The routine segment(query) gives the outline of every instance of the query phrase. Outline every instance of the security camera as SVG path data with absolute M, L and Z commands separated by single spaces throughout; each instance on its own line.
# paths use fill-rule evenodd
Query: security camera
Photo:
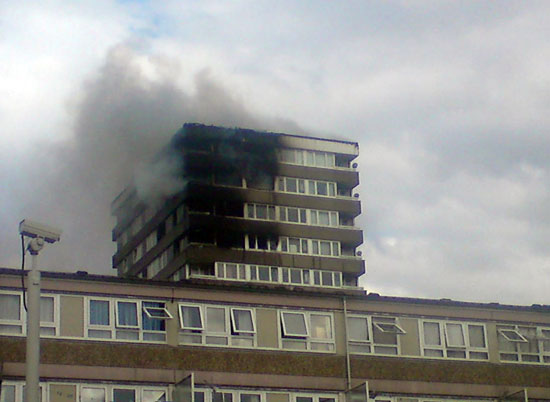
M 25 219 L 20 222 L 19 227 L 19 231 L 21 235 L 33 238 L 40 238 L 44 239 L 47 243 L 53 243 L 60 240 L 61 230 L 50 226 L 26 219 Z

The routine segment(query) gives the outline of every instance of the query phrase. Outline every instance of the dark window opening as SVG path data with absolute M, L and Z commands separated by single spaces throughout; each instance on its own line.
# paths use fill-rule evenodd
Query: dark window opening
M 193 264 L 189 266 L 189 271 L 190 275 L 212 276 L 215 276 L 215 267 L 213 263 L 211 264 Z
M 244 217 L 244 206 L 242 202 L 234 201 L 223 201 L 216 206 L 216 214 L 218 215 L 225 216 Z
M 236 169 L 229 167 L 223 168 L 218 168 L 215 173 L 214 179 L 216 184 L 225 185 L 231 186 L 242 187 L 242 179 L 240 173 Z
M 159 224 L 157 228 L 157 241 L 159 241 L 164 237 L 166 233 L 166 229 L 165 222 L 163 222 Z
M 261 190 L 274 191 L 274 183 L 275 181 L 273 176 L 262 172 L 258 172 L 258 173 L 252 176 L 247 178 L 247 187 L 249 188 Z
M 228 232 L 218 233 L 217 243 L 218 247 L 227 248 L 244 248 L 244 236 L 242 233 Z
M 344 155 L 335 154 L 335 165 L 336 167 L 349 168 L 350 166 L 350 162 L 351 162 L 350 158 Z
M 189 243 L 195 243 L 214 244 L 215 242 L 214 234 L 209 230 L 194 230 L 189 233 L 188 239 L 189 238 Z
M 337 187 L 338 192 L 337 190 L 339 196 L 346 196 L 351 197 L 352 195 L 352 188 L 350 187 L 346 187 L 342 185 L 339 184 Z
M 204 199 L 191 199 L 187 201 L 187 206 L 189 211 L 191 212 L 212 213 L 213 213 L 213 205 L 207 202 L 206 203 Z

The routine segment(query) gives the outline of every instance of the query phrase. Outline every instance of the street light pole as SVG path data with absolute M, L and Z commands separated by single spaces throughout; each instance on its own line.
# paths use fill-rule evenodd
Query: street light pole
M 37 268 L 37 263 L 38 255 L 44 246 L 45 242 L 54 243 L 60 241 L 61 230 L 29 219 L 24 219 L 19 224 L 19 231 L 22 238 L 27 237 L 31 239 L 28 243 L 27 250 L 23 250 L 23 254 L 28 250 L 32 257 L 32 266 L 27 276 L 28 309 L 27 313 L 26 362 L 25 373 L 26 377 L 25 402 L 40 402 L 39 374 L 40 354 L 40 307 L 41 302 L 40 291 L 40 287 L 41 275 Z
M 32 257 L 32 266 L 27 277 L 28 306 L 27 325 L 26 360 L 26 402 L 39 402 L 39 374 L 40 352 L 40 287 L 41 275 L 37 268 L 38 253 L 44 247 L 44 239 L 38 237 L 31 240 L 29 244 L 28 249 Z

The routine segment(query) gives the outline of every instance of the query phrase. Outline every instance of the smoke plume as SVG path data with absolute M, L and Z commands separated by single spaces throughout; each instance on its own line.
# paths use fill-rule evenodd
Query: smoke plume
M 114 251 L 110 233 L 114 223 L 110 213 L 110 204 L 116 195 L 135 178 L 141 196 L 148 200 L 175 193 L 185 183 L 174 173 L 179 170 L 176 162 L 171 159 L 162 160 L 144 168 L 154 155 L 167 144 L 172 135 L 186 122 L 198 122 L 208 124 L 296 132 L 300 129 L 290 121 L 256 117 L 235 97 L 205 71 L 195 76 L 193 92 L 186 91 L 175 83 L 184 71 L 182 65 L 166 59 L 142 56 L 128 46 L 120 45 L 110 50 L 101 68 L 84 83 L 71 107 L 73 122 L 72 137 L 64 142 L 43 144 L 35 149 L 32 158 L 43 166 L 40 177 L 36 177 L 29 171 L 23 185 L 19 189 L 23 201 L 17 213 L 63 228 L 62 241 L 42 256 L 40 264 L 43 269 L 71 271 L 82 269 L 95 273 L 113 274 L 110 259 Z M 0 247 L 0 252 L 10 253 L 10 264 L 18 260 L 18 250 L 12 244 Z M 33 188 L 33 197 L 27 195 L 25 189 Z

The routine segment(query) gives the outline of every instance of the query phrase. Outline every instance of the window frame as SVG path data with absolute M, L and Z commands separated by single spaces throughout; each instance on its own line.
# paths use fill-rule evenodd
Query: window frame
M 238 334 L 256 334 L 256 325 L 255 312 L 254 310 L 250 308 L 234 307 L 230 307 L 230 324 L 232 327 L 234 332 Z M 250 317 L 252 325 L 252 329 L 250 330 L 238 330 L 237 328 L 235 316 L 235 310 L 246 311 L 250 314 Z
M 163 344 L 167 343 L 167 335 L 166 324 L 164 330 L 145 329 L 145 324 L 142 315 L 147 315 L 146 308 L 155 308 L 164 309 L 170 316 L 169 318 L 151 317 L 147 316 L 148 319 L 165 321 L 174 318 L 166 308 L 168 302 L 164 300 L 140 299 L 121 298 L 119 297 L 111 298 L 99 296 L 86 296 L 84 302 L 84 338 L 92 340 L 114 342 L 133 342 Z M 92 301 L 105 301 L 109 303 L 109 325 L 90 324 L 90 306 Z M 131 325 L 120 325 L 118 321 L 119 319 L 119 303 L 127 303 L 136 304 L 137 326 Z M 90 331 L 109 331 L 111 337 L 98 337 L 90 335 Z M 130 331 L 137 335 L 135 339 L 119 337 L 119 331 Z M 155 339 L 144 339 L 148 336 L 155 336 L 159 335 L 164 338 L 163 340 Z M 163 304 L 164 307 L 145 306 L 145 303 Z
M 368 314 L 364 314 L 358 312 L 348 314 L 346 318 L 358 318 L 367 320 L 368 340 L 352 339 L 348 334 L 348 348 L 355 346 L 364 348 L 368 347 L 369 352 L 350 351 L 350 354 L 367 355 L 400 356 L 401 352 L 401 348 L 399 338 L 400 335 L 407 335 L 406 331 L 399 326 L 399 317 Z M 375 328 L 383 333 L 390 333 L 396 335 L 396 343 L 394 344 L 375 342 Z M 392 325 L 396 328 L 396 332 L 384 330 L 378 324 L 385 324 Z M 390 353 L 380 352 L 381 348 L 387 350 L 391 349 L 395 351 L 395 353 Z M 393 319 L 393 323 L 389 321 Z M 347 324 L 349 329 L 349 321 Z
M 201 331 L 206 329 L 205 318 L 203 314 L 203 310 L 200 305 L 197 304 L 179 303 L 178 306 L 180 329 L 186 330 L 197 331 Z M 201 327 L 193 327 L 185 326 L 183 320 L 183 309 L 184 307 L 198 309 L 200 321 L 201 321 Z
M 167 307 L 161 307 L 143 306 L 143 302 L 142 304 L 142 311 L 146 314 L 148 318 L 153 319 L 162 320 L 173 319 L 173 317 L 171 313 L 165 308 Z M 161 317 L 151 314 L 149 310 L 153 311 L 157 310 L 163 312 L 164 316 Z
M 180 325 L 178 329 L 178 345 L 238 348 L 255 348 L 257 344 L 256 310 L 252 307 L 244 306 L 206 303 L 202 304 L 196 303 L 178 302 L 178 312 L 180 316 Z M 198 308 L 201 316 L 201 320 L 202 328 L 183 328 L 182 315 L 182 306 Z M 223 309 L 225 328 L 224 332 L 208 330 L 208 319 L 207 308 L 219 309 Z M 242 330 L 236 331 L 236 327 L 234 323 L 233 310 L 243 310 L 251 312 L 253 331 Z M 209 342 L 212 338 L 219 339 L 223 338 L 227 341 L 225 344 Z M 200 338 L 200 342 L 194 342 L 181 340 L 186 336 L 198 339 Z
M 546 365 L 550 364 L 550 346 L 545 347 L 545 341 L 550 345 L 550 325 L 518 324 L 513 324 L 497 323 L 498 350 L 500 362 L 506 363 L 527 364 Z M 510 340 L 504 335 L 502 330 L 507 331 L 512 331 L 525 340 Z M 531 342 L 535 342 L 538 350 L 535 352 L 522 350 L 522 345 L 530 346 Z M 514 350 L 505 350 L 501 348 L 501 337 L 512 346 Z M 534 330 L 536 336 L 530 337 L 522 332 L 522 330 Z M 505 356 L 514 357 L 516 359 L 506 359 Z
M 45 338 L 52 338 L 60 336 L 60 303 L 59 294 L 45 292 L 40 293 L 40 303 L 42 303 L 42 299 L 51 298 L 53 301 L 53 321 L 44 321 L 40 320 L 39 325 L 40 337 Z M 1 290 L 0 294 L 11 296 L 18 296 L 19 300 L 19 320 L 9 319 L 0 319 L 0 325 L 11 327 L 20 327 L 22 331 L 13 333 L 0 331 L 0 334 L 14 336 L 27 336 L 27 326 L 26 324 L 28 312 L 24 310 L 23 295 L 22 291 L 8 290 Z M 53 334 L 45 333 L 47 329 L 53 330 Z M 41 315 L 43 310 L 41 304 Z
M 433 319 L 418 319 L 421 355 L 425 358 L 462 360 L 489 361 L 489 348 L 487 334 L 487 328 L 486 323 L 482 322 Z M 426 344 L 424 325 L 426 323 L 437 324 L 440 343 L 439 345 Z M 460 325 L 462 336 L 464 340 L 464 345 L 450 345 L 449 338 L 449 332 L 448 325 Z M 470 338 L 470 326 L 482 327 L 483 332 L 484 347 L 472 346 Z M 440 351 L 442 356 L 432 356 L 426 355 L 427 351 Z M 464 357 L 450 356 L 448 354 L 464 352 Z M 477 354 L 485 354 L 486 358 L 475 357 Z
M 298 194 L 319 197 L 335 198 L 339 197 L 338 192 L 338 183 L 333 181 L 317 180 L 283 176 L 278 176 L 275 180 L 276 185 L 274 191 L 293 194 Z M 290 180 L 296 181 L 296 191 L 290 190 L 287 188 L 289 187 L 288 182 Z M 319 185 L 321 184 L 326 184 L 327 191 L 326 194 L 320 194 Z M 314 189 L 313 193 L 309 190 L 313 188 Z M 302 189 L 305 191 L 300 191 Z
M 114 333 L 115 329 L 114 320 L 114 310 L 112 306 L 113 300 L 108 298 L 102 297 L 89 296 L 85 298 L 85 329 L 84 334 L 85 338 L 94 339 L 98 339 L 113 340 L 115 337 Z M 109 315 L 109 325 L 95 324 L 90 324 L 91 301 L 99 301 L 108 303 Z M 96 331 L 110 331 L 110 338 L 105 338 L 91 337 L 89 334 L 89 330 Z
M 122 299 L 117 299 L 115 302 L 115 329 L 128 329 L 139 330 L 141 327 L 141 318 L 140 311 L 141 313 L 140 305 L 139 301 L 130 299 L 126 300 Z M 125 325 L 119 323 L 120 316 L 119 309 L 119 303 L 133 304 L 135 305 L 136 323 L 135 325 Z
M 0 325 L 4 326 L 15 327 L 20 327 L 21 331 L 17 333 L 12 333 L 8 332 L 0 331 L 0 334 L 13 335 L 17 336 L 17 335 L 21 336 L 26 334 L 26 328 L 25 311 L 23 305 L 22 293 L 15 291 L 7 291 L 1 290 L 0 294 L 8 296 L 17 296 L 19 301 L 19 319 L 0 319 Z
M 201 275 L 193 274 L 194 277 L 204 277 L 210 279 L 229 281 L 267 283 L 297 286 L 307 286 L 327 288 L 341 288 L 344 286 L 342 272 L 336 271 L 313 269 L 307 269 L 284 267 L 253 264 L 245 264 L 217 261 L 215 264 L 215 270 L 214 275 Z M 237 278 L 227 277 L 227 265 L 237 265 Z M 291 280 L 290 270 L 301 271 L 301 281 L 298 283 Z M 259 270 L 264 269 L 269 270 L 269 280 L 260 279 Z M 331 285 L 324 284 L 322 278 L 323 274 L 331 275 Z M 244 270 L 244 278 L 240 273 L 240 269 Z M 276 270 L 275 274 L 272 272 Z M 319 279 L 317 284 L 317 277 Z
M 278 310 L 279 348 L 283 350 L 290 350 L 298 352 L 335 353 L 336 349 L 335 338 L 335 331 L 334 314 L 328 311 L 304 310 L 284 309 Z M 288 332 L 286 324 L 283 317 L 285 313 L 302 315 L 304 319 L 307 334 L 295 334 Z M 323 338 L 313 337 L 311 318 L 312 316 L 319 316 L 328 317 L 329 321 L 330 338 Z M 301 349 L 289 347 L 288 345 L 301 342 L 305 343 L 305 348 Z M 315 347 L 318 345 L 324 345 L 329 349 L 320 349 Z

